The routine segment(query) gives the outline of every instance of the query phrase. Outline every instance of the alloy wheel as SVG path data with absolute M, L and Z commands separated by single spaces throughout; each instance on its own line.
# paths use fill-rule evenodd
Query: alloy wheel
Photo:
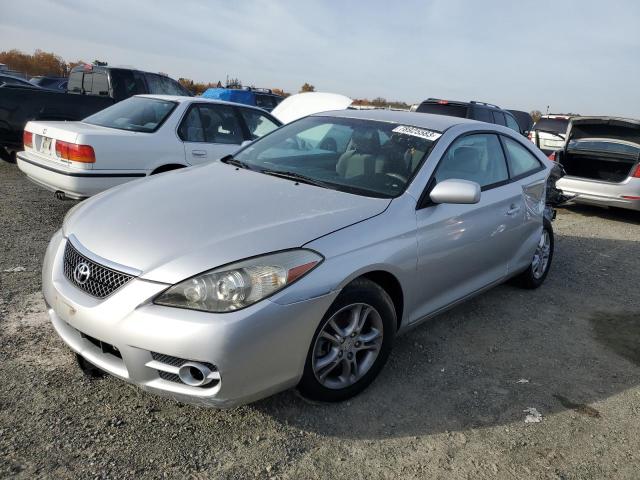
M 316 379 L 324 386 L 331 389 L 341 389 L 351 386 L 359 380 L 370 370 L 378 356 L 382 345 L 384 331 L 382 318 L 377 310 L 369 304 L 357 303 L 344 307 L 331 316 L 325 323 L 317 337 L 313 350 L 312 367 Z
M 546 228 L 542 230 L 541 236 L 535 251 L 532 263 L 532 269 L 533 275 L 536 280 L 541 278 L 545 273 L 549 263 L 551 245 L 549 233 Z

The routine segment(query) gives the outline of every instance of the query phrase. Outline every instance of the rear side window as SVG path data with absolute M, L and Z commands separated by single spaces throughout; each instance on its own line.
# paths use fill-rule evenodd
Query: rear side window
M 497 135 L 491 134 L 474 134 L 461 137 L 450 146 L 438 165 L 435 175 L 436 181 L 440 182 L 447 179 L 462 179 L 476 182 L 485 189 L 508 180 L 507 164 Z
M 477 120 L 489 123 L 494 123 L 493 118 L 493 117 L 490 110 L 485 108 L 474 108 L 474 113 L 473 118 Z
M 505 113 L 506 125 L 509 128 L 519 133 L 520 133 L 520 127 L 515 118 L 510 115 Z
M 179 135 L 182 140 L 192 142 L 200 142 L 230 144 L 239 144 L 244 140 L 240 124 L 235 114 L 233 107 L 225 105 L 210 105 L 201 104 L 192 106 L 179 127 Z
M 467 105 L 445 104 L 426 102 L 421 103 L 416 111 L 422 113 L 428 113 L 441 115 L 445 115 L 462 118 L 467 118 L 468 109 Z
M 240 111 L 249 131 L 252 140 L 261 137 L 274 130 L 279 126 L 273 121 L 258 111 L 252 109 L 240 108 Z
M 145 85 L 141 75 L 135 72 L 129 70 L 113 69 L 110 71 L 111 77 L 111 84 L 113 91 L 113 95 L 114 99 L 119 100 L 125 99 L 137 94 L 143 93 L 147 93 Z
M 505 117 L 505 115 L 501 112 L 493 110 L 492 113 L 494 121 L 493 123 L 500 125 L 506 126 Z
M 516 141 L 504 136 L 502 138 L 507 156 L 507 160 L 512 178 L 516 177 L 525 176 L 540 170 L 541 164 L 537 158 L 526 148 Z
M 199 111 L 197 107 L 192 107 L 183 119 L 178 131 L 179 136 L 183 141 L 190 142 L 205 142 L 204 132 Z
M 552 132 L 562 134 L 566 133 L 569 121 L 568 119 L 546 118 L 542 118 L 534 125 L 533 129 Z
M 190 96 L 189 92 L 171 78 L 156 74 L 147 73 L 146 76 L 149 87 L 149 92 L 153 94 L 160 94 L 182 96 Z
M 256 94 L 255 97 L 257 107 L 262 108 L 269 111 L 273 109 L 277 104 L 274 97 L 270 95 Z

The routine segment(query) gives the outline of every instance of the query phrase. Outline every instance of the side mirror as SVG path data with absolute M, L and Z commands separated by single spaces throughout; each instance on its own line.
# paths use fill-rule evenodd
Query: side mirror
M 448 179 L 441 182 L 437 183 L 430 193 L 429 197 L 433 203 L 438 204 L 442 203 L 455 204 L 474 204 L 480 202 L 481 192 L 481 188 L 478 183 L 470 181 L 458 179 Z

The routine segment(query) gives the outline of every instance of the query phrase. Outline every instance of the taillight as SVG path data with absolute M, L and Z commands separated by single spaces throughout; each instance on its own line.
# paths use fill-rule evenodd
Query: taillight
M 632 175 L 632 177 L 639 178 L 640 178 L 640 162 L 635 169 L 635 170 Z
M 90 145 L 82 145 L 56 140 L 56 153 L 60 158 L 72 161 L 86 163 L 95 163 L 95 153 L 93 149 Z
M 555 151 L 553 152 L 552 153 L 548 155 L 549 160 L 554 161 L 555 163 L 556 159 L 556 153 Z
M 23 133 L 23 143 L 25 148 L 28 147 L 32 147 L 33 145 L 33 133 L 25 130 Z

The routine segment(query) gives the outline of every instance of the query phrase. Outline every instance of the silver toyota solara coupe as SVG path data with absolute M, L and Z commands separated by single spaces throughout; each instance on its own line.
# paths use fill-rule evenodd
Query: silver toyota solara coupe
M 52 324 L 86 369 L 95 367 L 149 391 L 220 408 L 249 402 L 295 386 L 309 399 L 337 402 L 357 394 L 373 381 L 386 361 L 396 335 L 472 296 L 509 279 L 531 289 L 542 284 L 550 268 L 554 245 L 551 225 L 544 215 L 546 183 L 552 164 L 525 138 L 505 127 L 457 118 L 405 112 L 348 110 L 313 115 L 284 126 L 222 160 L 141 180 L 106 191 L 74 207 L 50 242 L 43 267 L 43 290 Z

